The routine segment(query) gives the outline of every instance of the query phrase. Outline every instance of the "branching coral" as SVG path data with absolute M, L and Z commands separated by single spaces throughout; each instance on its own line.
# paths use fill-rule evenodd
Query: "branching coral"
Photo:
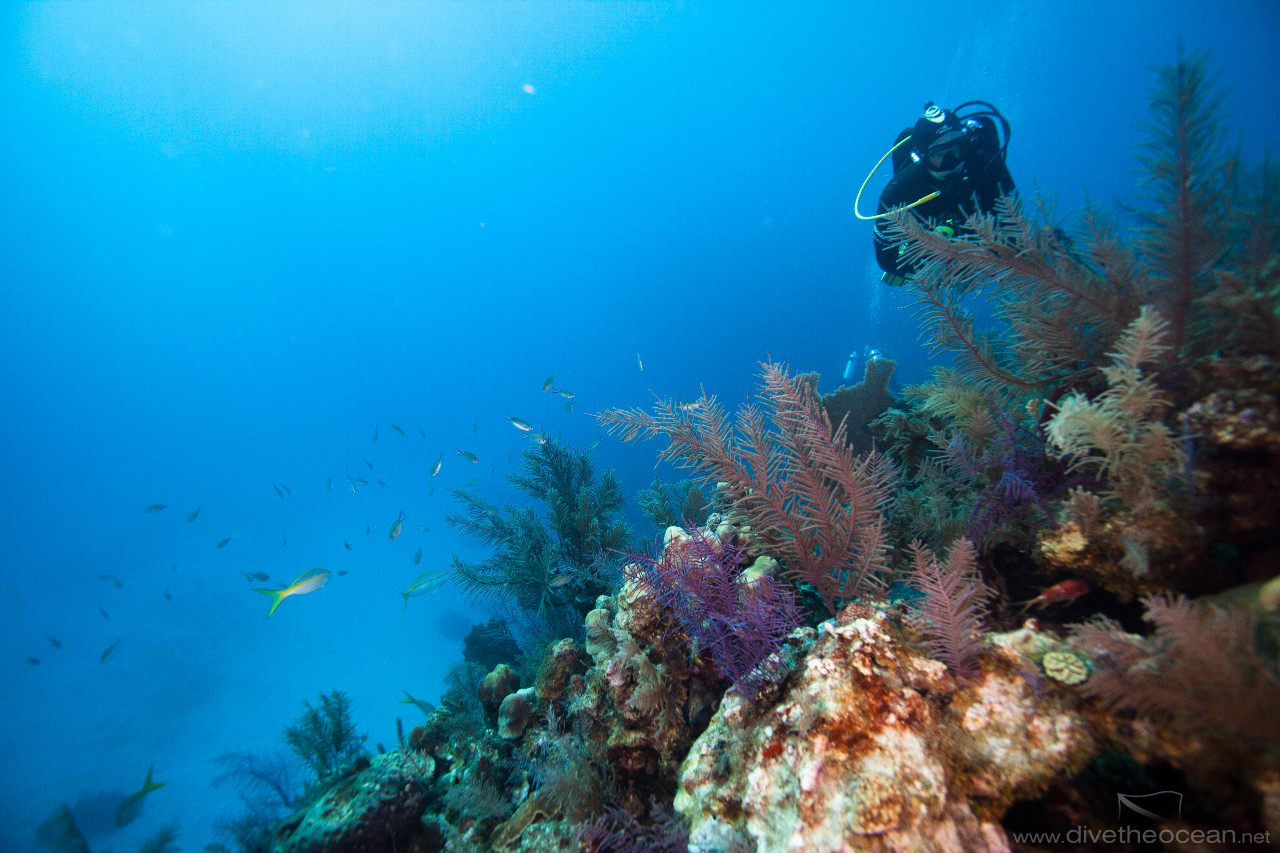
M 556 439 L 522 452 L 523 473 L 507 476 L 511 483 L 545 506 L 545 526 L 535 507 L 505 504 L 500 510 L 466 488 L 450 490 L 464 512 L 447 515 L 445 523 L 496 548 L 489 558 L 474 564 L 454 555 L 451 560 L 452 577 L 472 600 L 497 599 L 500 603 L 533 613 L 556 636 L 564 636 L 582 616 L 570 606 L 576 591 L 592 598 L 605 590 L 601 584 L 602 567 L 598 558 L 625 544 L 629 528 L 615 517 L 623 505 L 622 492 L 611 470 L 596 477 L 589 452 L 574 452 Z
M 1141 519 L 1170 504 L 1169 479 L 1175 477 L 1185 465 L 1184 452 L 1163 420 L 1170 403 L 1143 367 L 1160 363 L 1169 351 L 1166 341 L 1168 325 L 1154 310 L 1144 307 L 1139 315 L 1121 335 L 1109 366 L 1103 369 L 1109 388 L 1092 400 L 1077 392 L 1061 399 L 1046 429 L 1054 454 L 1070 460 L 1072 467 L 1090 470 L 1109 485 L 1104 496 L 1120 504 L 1128 514 Z
M 1220 347 L 1221 339 L 1211 335 L 1211 313 L 1203 310 L 1202 300 L 1215 288 L 1213 270 L 1228 252 L 1229 176 L 1233 167 L 1223 150 L 1225 129 L 1221 121 L 1224 99 L 1214 76 L 1207 71 L 1207 55 L 1199 51 L 1184 56 L 1180 45 L 1177 63 L 1158 69 L 1158 82 L 1151 88 L 1151 120 L 1144 126 L 1149 135 L 1138 158 L 1146 173 L 1146 207 L 1138 211 L 1141 218 L 1140 246 L 1154 284 L 1152 297 L 1169 323 L 1169 350 L 1174 361 L 1206 355 Z
M 958 539 L 951 547 L 944 562 L 940 562 L 933 553 L 918 543 L 912 546 L 913 568 L 909 583 L 924 595 L 918 602 L 918 609 L 908 619 L 911 625 L 926 637 L 925 646 L 959 678 L 968 678 L 978 673 L 977 658 L 983 648 L 982 624 L 990 594 L 976 571 L 977 550 L 967 539 Z
M 298 758 L 321 780 L 340 773 L 360 755 L 367 736 L 358 732 L 352 718 L 350 698 L 339 689 L 328 693 L 320 693 L 317 706 L 304 701 L 304 712 L 283 732 L 286 743 Z
M 291 777 L 296 768 L 284 752 L 267 753 L 229 752 L 218 757 L 217 761 L 224 769 L 213 781 L 214 787 L 229 784 L 234 787 L 250 814 L 261 817 L 265 820 L 279 819 L 297 804 L 300 794 Z
M 702 490 L 689 478 L 674 484 L 668 484 L 655 477 L 650 488 L 638 490 L 637 501 L 643 511 L 660 531 L 672 526 L 690 526 L 703 523 L 710 508 L 710 504 Z
M 967 236 L 951 238 L 936 233 L 910 213 L 898 212 L 888 230 L 895 240 L 904 241 L 917 273 L 911 278 L 927 336 L 932 339 L 934 351 L 950 351 L 965 378 L 999 397 L 1042 395 L 1055 385 L 1080 383 L 1123 326 L 1137 312 L 1140 292 L 1131 258 L 1121 246 L 1108 222 L 1098 213 L 1085 218 L 1081 239 L 1072 244 L 1058 228 L 1032 221 L 1017 198 L 1001 198 L 992 214 L 975 213 L 965 222 Z M 985 290 L 993 291 L 994 314 L 1006 331 L 980 330 L 965 300 Z
M 561 560 L 572 566 L 585 569 L 595 556 L 620 547 L 629 535 L 626 525 L 615 517 L 625 503 L 620 486 L 611 470 L 604 470 L 597 479 L 590 451 L 573 451 L 557 438 L 529 448 L 521 454 L 522 473 L 507 476 L 512 485 L 546 506 L 546 522 L 555 536 Z
M 890 518 L 915 538 L 922 538 L 935 547 L 963 536 L 981 546 L 1000 540 L 1011 541 L 1026 540 L 1034 530 L 1052 520 L 1048 502 L 1068 483 L 1063 464 L 1046 456 L 1044 439 L 1025 409 L 1008 409 L 953 370 L 937 368 L 931 382 L 908 388 L 902 409 L 893 409 L 877 420 L 874 428 L 904 472 L 903 490 Z
M 1154 637 L 1147 639 L 1123 632 L 1118 624 L 1102 616 L 1072 629 L 1076 644 L 1091 654 L 1097 666 L 1084 688 L 1105 704 L 1163 718 L 1186 732 L 1236 738 L 1273 746 L 1280 742 L 1280 680 L 1273 666 L 1256 651 L 1254 623 L 1246 610 L 1196 602 L 1177 595 L 1144 597 L 1147 621 L 1156 627 Z
M 788 577 L 813 585 L 833 614 L 838 600 L 876 593 L 884 588 L 886 542 L 882 509 L 887 499 L 888 462 L 876 452 L 856 458 L 846 442 L 843 423 L 834 430 L 810 383 L 790 377 L 784 364 L 764 363 L 760 401 L 740 408 L 735 425 L 730 423 L 715 396 L 700 398 L 695 406 L 681 406 L 672 398 L 659 401 L 653 414 L 638 410 L 608 409 L 597 416 L 603 426 L 626 441 L 663 437 L 669 442 L 659 455 L 662 460 L 691 469 L 731 507 L 744 515 L 766 547 L 783 560 Z
M 722 675 L 730 679 L 748 699 L 754 699 L 761 685 L 776 674 L 761 666 L 802 618 L 791 588 L 765 573 L 753 578 L 744 574 L 744 548 L 722 543 L 714 535 L 696 528 L 671 540 L 660 556 L 632 555 L 633 562 L 642 567 L 644 580 L 654 589 L 661 605 L 672 613 L 694 645 L 695 652 L 709 655 Z

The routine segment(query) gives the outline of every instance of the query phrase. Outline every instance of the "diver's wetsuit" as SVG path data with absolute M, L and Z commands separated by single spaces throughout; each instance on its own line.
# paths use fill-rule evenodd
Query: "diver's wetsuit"
M 1016 189 L 1003 157 L 987 155 L 985 167 L 973 157 L 966 157 L 965 167 L 960 173 L 940 182 L 930 175 L 924 162 L 913 161 L 905 145 L 893 154 L 894 175 L 881 194 L 877 213 L 884 213 L 894 208 L 910 204 L 938 189 L 939 196 L 912 209 L 912 213 L 937 225 L 948 221 L 956 228 L 974 209 L 975 195 L 979 210 L 989 213 L 999 195 L 1015 193 Z M 907 276 L 914 270 L 899 258 L 899 244 L 889 242 L 881 233 L 880 226 L 888 219 L 878 219 L 874 233 L 874 243 L 877 262 L 884 272 L 899 276 Z M 913 132 L 907 127 L 894 142 L 900 142 Z

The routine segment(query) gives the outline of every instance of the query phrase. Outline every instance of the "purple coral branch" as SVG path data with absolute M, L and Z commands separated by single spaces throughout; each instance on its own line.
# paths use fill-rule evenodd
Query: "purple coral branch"
M 762 663 L 780 647 L 783 640 L 802 618 L 790 586 L 766 574 L 747 582 L 742 578 L 744 549 L 727 544 L 696 527 L 686 537 L 673 540 L 660 556 L 633 553 L 630 558 L 642 568 L 642 577 L 653 588 L 662 606 L 671 612 L 699 652 L 709 657 L 723 676 L 729 679 L 751 701 L 775 673 Z

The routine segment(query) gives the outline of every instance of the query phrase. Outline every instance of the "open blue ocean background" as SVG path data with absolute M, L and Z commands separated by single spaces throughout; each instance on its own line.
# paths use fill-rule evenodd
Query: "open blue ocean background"
M 130 851 L 169 819 L 181 822 L 180 849 L 198 852 L 239 809 L 232 789 L 210 787 L 223 752 L 275 749 L 305 701 L 336 687 L 348 692 L 370 744 L 395 745 L 395 718 L 420 719 L 402 691 L 435 702 L 469 627 L 488 617 L 448 586 L 407 604 L 395 592 L 424 570 L 446 570 L 450 554 L 484 555 L 445 526 L 450 489 L 471 480 L 488 501 L 516 500 L 504 479 L 528 444 L 509 414 L 581 447 L 601 436 L 590 412 L 712 392 L 732 409 L 754 388 L 758 363 L 768 357 L 822 373 L 821 391 L 837 387 L 849 354 L 874 345 L 899 362 L 896 388 L 928 376 L 906 293 L 879 284 L 868 225 L 853 216 L 860 182 L 926 101 L 991 100 L 1013 124 L 1008 164 L 1024 195 L 1049 193 L 1066 219 L 1088 199 L 1112 209 L 1138 199 L 1133 159 L 1155 66 L 1175 61 L 1177 45 L 1206 50 L 1232 93 L 1225 106 L 1253 159 L 1280 137 L 1280 6 L 1273 1 L 1010 3 L 890 3 L 31 3 L 4 7 L 0 196 L 0 851 L 35 851 L 34 827 L 59 801 L 73 805 L 94 850 Z M 279 585 L 318 565 L 336 573 L 324 590 L 285 601 L 272 617 L 244 575 L 264 571 Z M 654 477 L 654 447 L 603 440 L 597 464 L 615 469 L 630 497 Z M 134 824 L 115 832 L 109 816 L 152 766 L 163 783 Z M 540 389 L 549 374 L 577 403 Z M 390 542 L 387 529 L 403 509 L 404 534 Z M 862 204 L 869 211 L 888 173 L 880 174 Z M 346 475 L 372 483 L 352 494 Z

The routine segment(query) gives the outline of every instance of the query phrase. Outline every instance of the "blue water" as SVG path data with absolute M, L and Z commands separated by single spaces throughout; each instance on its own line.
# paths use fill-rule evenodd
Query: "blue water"
M 224 751 L 273 749 L 306 700 L 337 687 L 349 693 L 370 743 L 395 744 L 394 719 L 417 720 L 401 690 L 435 701 L 469 626 L 486 618 L 450 588 L 408 604 L 394 593 L 421 571 L 445 569 L 450 553 L 484 554 L 445 527 L 449 489 L 475 476 L 487 500 L 511 499 L 503 479 L 527 444 L 504 416 L 517 415 L 580 446 L 600 436 L 589 412 L 708 391 L 733 408 L 751 389 L 758 362 L 771 356 L 837 384 L 849 352 L 873 345 L 899 360 L 902 383 L 928 375 L 904 292 L 877 284 L 868 227 L 853 217 L 853 196 L 868 170 L 927 101 L 992 100 L 1013 123 L 1009 165 L 1024 194 L 1050 192 L 1067 217 L 1087 198 L 1111 207 L 1137 197 L 1132 158 L 1155 66 L 1174 61 L 1177 40 L 1211 51 L 1251 157 L 1280 138 L 1280 6 L 1258 2 L 896 4 L 641 4 L 637 3 L 283 4 L 39 3 L 5 7 L 0 141 L 0 467 L 4 480 L 0 526 L 0 850 L 36 850 L 32 829 L 55 803 L 117 798 L 138 788 L 150 764 L 164 783 L 132 826 L 113 833 L 84 818 L 93 848 L 130 851 L 168 819 L 181 822 L 180 848 L 198 852 L 238 807 L 233 792 L 209 787 Z M 261 571 L 284 583 L 314 565 L 350 572 L 265 618 L 269 603 L 241 574 Z M 598 454 L 631 494 L 653 477 L 653 448 L 603 441 Z M 540 387 L 547 374 L 579 396 L 573 413 Z M 409 516 L 398 541 L 386 537 L 399 509 Z M 389 485 L 345 488 L 346 474 Z

